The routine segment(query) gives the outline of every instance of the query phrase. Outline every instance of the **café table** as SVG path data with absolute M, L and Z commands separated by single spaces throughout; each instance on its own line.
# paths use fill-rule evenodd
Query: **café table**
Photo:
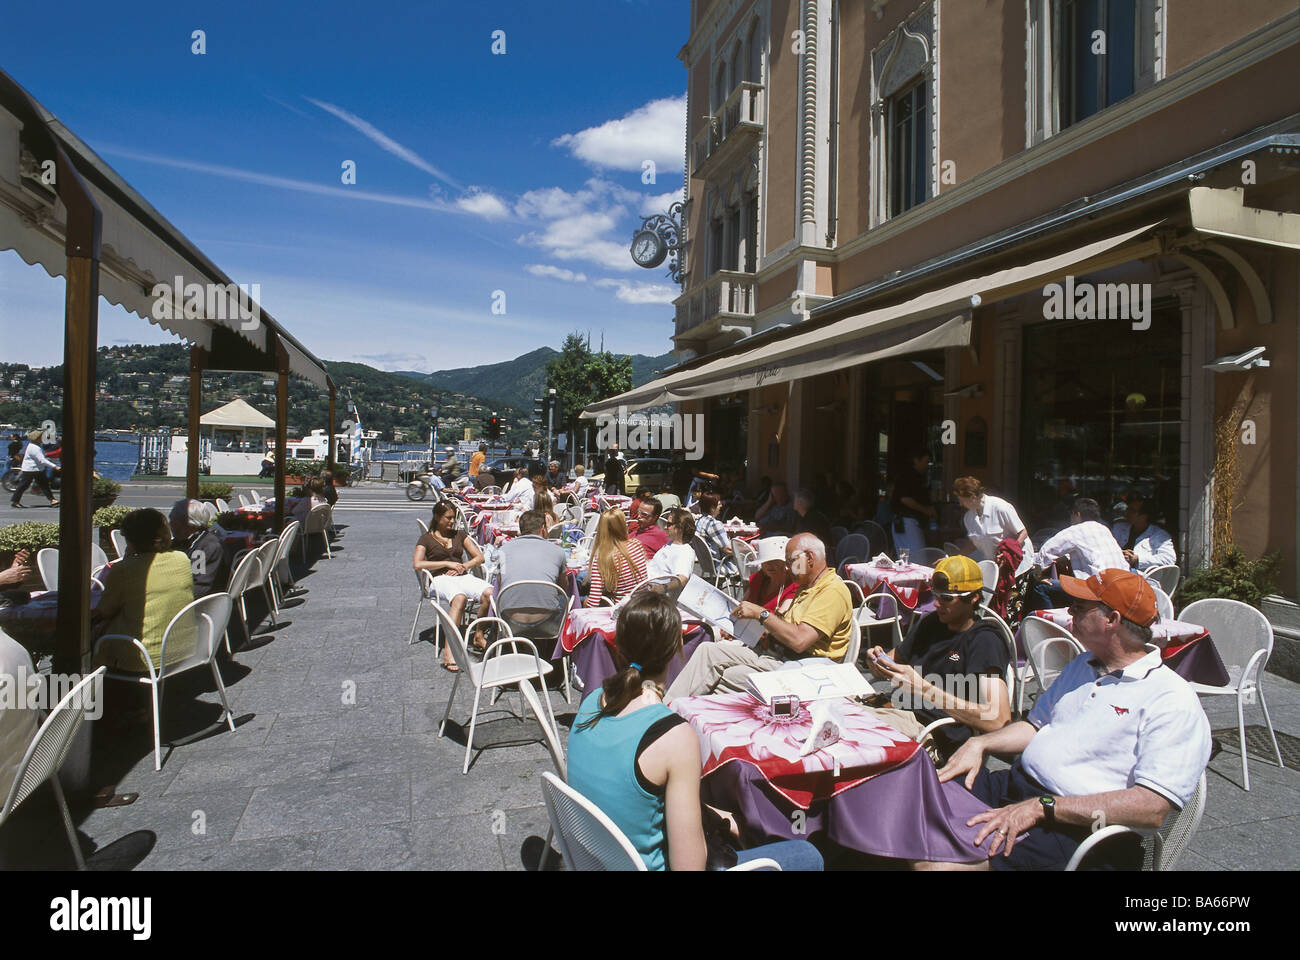
M 728 522 L 724 522 L 723 527 L 728 536 L 748 541 L 758 536 L 760 532 L 759 527 L 755 524 L 744 522 L 738 523 Z
M 566 619 L 551 659 L 558 662 L 566 656 L 570 658 L 587 692 L 602 685 L 604 680 L 618 672 L 612 655 L 617 643 L 616 630 L 617 611 L 611 607 L 574 608 Z M 700 623 L 683 621 L 683 653 L 669 663 L 667 682 L 671 684 L 699 645 L 712 639 L 710 631 Z
M 49 652 L 53 650 L 57 623 L 58 591 L 37 591 L 32 593 L 27 603 L 20 603 L 0 608 L 0 629 L 33 652 Z M 90 606 L 93 613 L 102 597 L 102 588 L 93 581 L 91 585 Z
M 894 562 L 893 566 L 878 566 L 873 562 L 848 564 L 846 571 L 851 579 L 858 583 L 867 595 L 885 589 L 909 610 L 914 610 L 927 599 L 930 585 L 934 572 L 933 568 L 913 563 L 902 564 Z
M 875 856 L 904 860 L 967 862 L 981 858 L 981 849 L 973 845 L 979 827 L 966 827 L 967 820 L 988 808 L 957 780 L 941 784 L 929 755 L 913 740 L 876 718 L 870 710 L 846 699 L 837 702 L 843 718 L 839 741 L 801 757 L 800 751 L 812 728 L 808 705 L 803 705 L 798 716 L 788 721 L 774 720 L 767 705 L 744 692 L 703 697 L 677 698 L 668 706 L 689 722 L 699 738 L 703 753 L 702 796 L 706 802 L 734 813 L 745 846 L 821 833 L 841 846 Z
M 1153 642 L 1161 648 L 1163 662 L 1187 681 L 1223 687 L 1230 682 L 1230 677 L 1206 628 L 1197 624 L 1162 617 L 1151 627 Z M 1073 622 L 1067 608 L 1050 608 L 1035 610 L 1033 614 L 1073 632 Z M 1016 633 L 1017 649 L 1023 649 L 1019 628 Z

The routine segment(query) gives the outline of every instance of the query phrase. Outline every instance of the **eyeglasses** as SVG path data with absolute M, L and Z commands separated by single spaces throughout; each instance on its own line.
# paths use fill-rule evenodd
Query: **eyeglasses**
M 954 602 L 966 596 L 967 594 L 950 592 L 935 592 L 933 595 L 937 601 L 947 603 Z
M 1104 605 L 1094 602 L 1079 600 L 1074 600 L 1068 605 L 1067 610 L 1071 617 L 1076 620 L 1094 609 L 1102 609 Z

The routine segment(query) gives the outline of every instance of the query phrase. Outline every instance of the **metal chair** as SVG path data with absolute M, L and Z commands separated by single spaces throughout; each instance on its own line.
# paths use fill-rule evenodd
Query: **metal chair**
M 1152 589 L 1155 595 L 1159 619 L 1175 619 L 1175 614 L 1173 602 L 1169 596 L 1158 584 L 1152 583 Z
M 562 858 L 570 871 L 602 871 L 647 872 L 648 868 L 640 854 L 617 825 L 593 802 L 549 771 L 544 771 L 542 788 L 552 835 L 558 841 Z M 769 858 L 760 858 L 731 868 L 735 871 L 780 870 L 779 863 Z
M 292 589 L 295 585 L 289 561 L 290 553 L 300 529 L 300 524 L 292 519 L 285 526 L 277 541 L 277 548 L 272 554 L 266 571 L 276 609 L 278 611 L 283 602 L 283 595 L 279 592 L 285 583 Z
M 159 665 L 155 665 L 144 645 L 136 638 L 119 635 L 107 635 L 99 640 L 99 645 L 110 637 L 130 640 L 138 649 L 148 669 L 148 675 L 108 672 L 106 678 L 150 685 L 152 695 L 155 770 L 161 770 L 160 703 L 163 682 L 169 677 L 205 665 L 210 667 L 224 707 L 224 717 L 231 731 L 235 731 L 233 714 L 216 660 L 217 638 L 226 631 L 232 608 L 230 594 L 223 592 L 208 595 L 192 602 L 176 614 L 166 629 L 159 653 Z M 185 643 L 183 638 L 178 636 L 186 625 L 193 631 L 193 647 L 169 658 L 168 644 L 174 642 Z
M 844 526 L 832 526 L 830 529 L 830 536 L 831 544 L 827 544 L 838 552 L 840 543 L 850 532 Z
M 737 571 L 732 580 L 737 598 L 743 597 L 748 585 L 749 580 L 756 571 L 760 569 L 755 548 L 748 542 L 737 537 L 733 537 L 730 542 Z
M 125 537 L 120 529 L 115 528 L 109 531 L 109 536 L 117 555 L 117 559 L 123 558 L 126 553 L 127 545 Z
M 230 512 L 231 508 L 228 502 L 221 498 L 215 498 L 214 501 L 216 508 L 219 514 L 222 514 Z
M 258 549 L 247 550 L 236 559 L 234 568 L 228 581 L 227 592 L 232 599 L 232 604 L 238 604 L 241 623 L 244 627 L 246 638 L 251 639 L 251 629 L 248 623 L 244 594 L 256 584 L 250 582 L 253 575 L 260 571 L 261 563 Z M 227 654 L 232 653 L 229 635 L 229 628 L 226 629 L 225 640 Z
M 693 573 L 709 583 L 720 588 L 725 584 L 721 582 L 724 578 L 719 575 L 716 563 L 708 544 L 700 535 L 695 534 L 689 544 L 695 553 L 696 559 Z
M 1016 697 L 1019 686 L 1032 678 L 1032 667 L 1027 663 L 1022 663 L 1019 659 L 1014 635 L 1006 621 L 986 604 L 982 603 L 976 608 L 982 619 L 988 620 L 1001 635 L 1008 651 L 1009 657 L 1006 680 L 1009 704 L 1013 705 L 1017 703 Z
M 109 559 L 106 552 L 96 543 L 92 542 L 90 546 L 91 556 L 91 566 L 92 570 L 108 565 Z
M 45 547 L 39 550 L 37 554 L 37 567 L 42 579 L 46 591 L 56 591 L 58 587 L 58 574 L 59 552 L 56 548 Z
M 558 768 L 563 770 L 563 750 L 560 745 L 545 680 L 553 668 L 552 664 L 542 661 L 535 646 L 529 639 L 510 636 L 509 625 L 499 617 L 485 617 L 474 620 L 466 630 L 471 633 L 480 623 L 495 622 L 505 630 L 506 636 L 489 645 L 481 662 L 474 661 L 470 656 L 461 631 L 441 607 L 434 603 L 433 608 L 448 636 L 448 642 L 458 668 L 439 729 L 439 737 L 443 736 L 461 678 L 467 678 L 474 686 L 474 699 L 470 717 L 462 773 L 467 773 L 473 746 L 473 737 L 483 691 L 512 685 L 517 687 L 524 702 L 529 706 L 541 725 Z M 540 680 L 544 712 L 531 685 L 533 679 Z
M 1244 705 L 1258 697 L 1279 767 L 1284 765 L 1265 699 L 1262 683 L 1264 670 L 1273 650 L 1274 636 L 1271 624 L 1260 611 L 1240 601 L 1218 598 L 1209 598 L 1193 602 L 1181 612 L 1179 620 L 1207 628 L 1229 674 L 1229 683 L 1221 687 L 1192 682 L 1191 687 L 1199 696 L 1230 695 L 1236 697 L 1238 726 L 1244 789 L 1250 791 L 1244 716 Z
M 888 535 L 883 527 L 873 521 L 864 521 L 858 525 L 854 532 L 868 538 L 868 548 L 863 555 L 867 557 L 874 557 L 882 553 L 888 552 L 890 540 Z
M 860 627 L 868 629 L 883 626 L 893 626 L 894 640 L 891 649 L 897 649 L 903 642 L 901 605 L 897 599 L 886 591 L 865 596 L 857 612 L 855 618 Z M 892 608 L 889 614 L 885 613 L 884 608 L 887 603 Z
M 426 522 L 416 517 L 415 520 L 419 526 L 423 534 L 427 534 L 430 530 Z
M 844 561 L 849 558 L 868 558 L 876 555 L 870 552 L 871 546 L 869 538 L 861 534 L 854 533 L 846 536 L 835 546 L 835 555 L 842 567 Z
M 940 561 L 944 559 L 947 555 L 942 549 L 933 547 L 926 547 L 916 552 L 916 555 L 911 558 L 914 563 L 929 567 L 933 567 Z
M 987 604 L 991 599 L 996 589 L 1000 571 L 996 562 L 991 560 L 978 560 L 983 580 L 983 601 Z
M 507 623 L 511 635 L 537 641 L 545 640 L 558 643 L 572 609 L 573 595 L 552 581 L 534 580 L 518 580 L 505 585 L 490 599 L 495 615 Z M 562 658 L 563 690 L 566 703 L 571 703 L 570 660 L 567 654 Z M 537 603 L 547 594 L 557 595 L 554 603 Z M 533 596 L 527 596 L 531 589 Z
M 1075 657 L 1084 652 L 1083 647 L 1068 630 L 1044 618 L 1031 615 L 1024 618 L 1019 625 L 1019 635 L 1032 671 L 1032 679 L 1036 680 L 1041 691 L 1045 692 L 1054 680 Z M 1020 685 L 1015 708 L 1017 714 L 1023 714 L 1028 681 Z
M 332 553 L 327 529 L 330 523 L 330 508 L 328 504 L 318 504 L 310 509 L 300 535 L 302 546 L 302 554 L 304 565 L 307 561 L 307 542 L 312 535 L 319 533 L 322 537 L 326 548 L 327 558 L 332 559 Z
M 852 579 L 842 580 L 850 594 L 852 610 L 856 611 L 860 608 L 865 599 L 865 595 L 860 585 Z
M 1064 870 L 1070 872 L 1076 871 L 1087 856 L 1098 844 L 1111 837 L 1127 833 L 1143 836 L 1144 857 L 1143 870 L 1170 871 L 1174 869 L 1201 821 L 1206 804 L 1207 778 L 1203 771 L 1193 797 L 1183 809 L 1172 811 L 1159 831 L 1149 835 L 1130 827 L 1118 825 L 1106 826 L 1091 834 L 1076 850 Z
M 95 694 L 92 688 L 102 683 L 108 668 L 102 666 L 82 679 L 62 697 L 40 726 L 26 748 L 0 812 L 0 825 L 7 821 L 12 812 L 46 780 L 50 781 L 78 871 L 85 870 L 86 866 L 59 778 L 58 771 L 69 751 L 89 708 L 93 706 Z
M 1171 599 L 1174 594 L 1181 578 L 1181 569 L 1175 565 L 1165 565 L 1148 569 L 1144 574 L 1145 578 L 1155 586 L 1160 587 Z
M 265 502 L 266 498 L 258 490 L 250 488 L 249 493 L 254 503 L 260 504 Z

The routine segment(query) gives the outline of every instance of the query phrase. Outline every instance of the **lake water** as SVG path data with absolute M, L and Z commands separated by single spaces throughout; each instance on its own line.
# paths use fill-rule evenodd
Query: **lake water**
M 96 440 L 93 445 L 96 452 L 94 468 L 108 478 L 118 482 L 126 481 L 134 474 L 138 459 L 138 441 L 108 441 Z

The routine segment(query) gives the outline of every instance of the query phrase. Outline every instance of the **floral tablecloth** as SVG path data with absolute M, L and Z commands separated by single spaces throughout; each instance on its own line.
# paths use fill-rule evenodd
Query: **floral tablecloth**
M 915 610 L 928 590 L 934 572 L 933 568 L 911 563 L 892 567 L 884 567 L 868 562 L 857 564 L 849 564 L 846 569 L 849 576 L 863 588 L 864 592 L 870 594 L 878 589 L 886 589 L 910 610 Z
M 920 749 L 920 745 L 848 699 L 838 703 L 844 718 L 839 741 L 801 757 L 800 751 L 812 728 L 807 707 L 790 723 L 773 722 L 768 707 L 745 692 L 701 697 L 678 698 L 671 703 L 672 709 L 691 723 L 701 742 L 704 776 L 733 761 L 748 764 L 759 770 L 770 785 L 795 806 L 806 810 L 813 801 L 829 798 L 902 765 Z

